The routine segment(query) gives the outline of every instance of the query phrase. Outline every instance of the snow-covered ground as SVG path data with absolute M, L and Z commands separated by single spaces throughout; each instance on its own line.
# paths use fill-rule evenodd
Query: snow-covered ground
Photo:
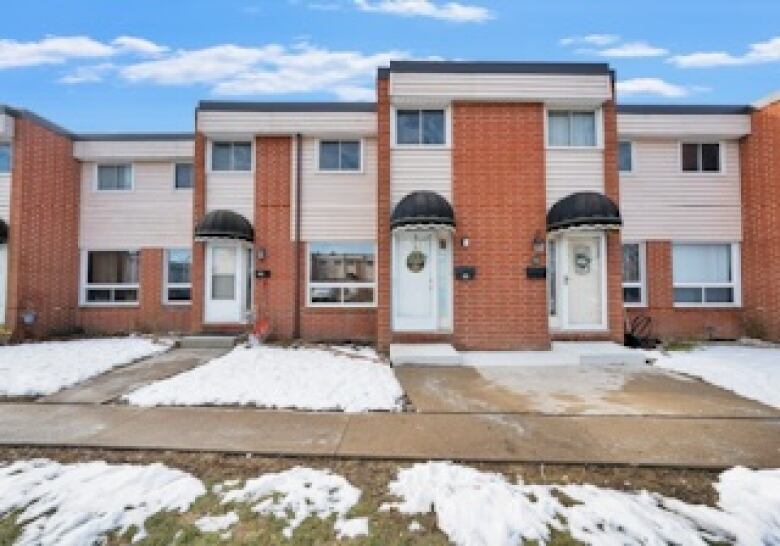
M 364 350 L 356 352 L 338 348 L 287 348 L 271 346 L 260 346 L 251 348 L 240 347 L 199 367 L 166 380 L 156 382 L 136 390 L 125 397 L 130 404 L 142 406 L 169 405 L 252 405 L 271 408 L 292 408 L 310 410 L 341 410 L 347 412 L 359 412 L 371 410 L 400 410 L 403 392 L 391 368 L 379 360 L 374 352 Z
M 24 528 L 15 543 L 22 546 L 70 546 L 96 544 L 110 531 L 124 532 L 132 526 L 139 528 L 133 539 L 141 539 L 145 534 L 144 523 L 148 517 L 162 511 L 187 511 L 194 500 L 206 492 L 200 480 L 187 473 L 158 464 L 141 466 L 129 465 L 112 465 L 102 462 L 64 464 L 44 459 L 15 462 L 0 468 L 0 519 L 18 509 L 17 523 Z
M 114 367 L 145 357 L 168 350 L 168 345 L 153 342 L 149 339 L 137 337 L 107 338 L 20 344 L 0 347 L 0 396 L 29 396 L 51 394 L 102 373 Z
M 397 510 L 405 514 L 423 514 L 435 512 L 438 526 L 457 546 L 514 546 L 530 539 L 544 545 L 550 538 L 552 529 L 568 531 L 572 537 L 587 544 L 623 545 L 678 544 L 701 546 L 717 541 L 746 545 L 780 544 L 780 470 L 755 471 L 743 468 L 734 468 L 721 474 L 715 487 L 719 495 L 718 508 L 694 505 L 646 491 L 626 492 L 600 488 L 592 485 L 530 485 L 509 483 L 502 475 L 482 472 L 472 468 L 445 462 L 421 463 L 400 471 L 397 479 L 389 485 L 390 492 L 402 500 L 382 505 L 382 510 Z
M 780 348 L 720 345 L 698 347 L 690 351 L 674 351 L 667 353 L 652 352 L 657 359 L 655 365 L 667 369 L 698 377 L 707 382 L 735 392 L 741 396 L 762 402 L 773 407 L 780 408 Z

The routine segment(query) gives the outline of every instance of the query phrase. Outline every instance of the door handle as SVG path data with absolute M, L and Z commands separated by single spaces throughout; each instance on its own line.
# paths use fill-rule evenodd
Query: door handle
M 568 275 L 564 275 L 562 281 L 563 279 L 563 284 L 568 285 L 569 281 L 569 277 Z

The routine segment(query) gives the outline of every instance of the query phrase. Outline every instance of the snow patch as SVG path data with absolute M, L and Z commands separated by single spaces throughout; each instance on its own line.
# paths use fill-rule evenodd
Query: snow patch
M 719 494 L 718 508 L 689 504 L 646 491 L 628 492 L 604 489 L 591 485 L 539 485 L 511 484 L 503 476 L 445 462 L 421 463 L 400 471 L 396 480 L 390 483 L 388 490 L 402 500 L 382 505 L 381 510 L 394 509 L 406 514 L 423 514 L 435 511 L 438 526 L 455 544 L 463 546 L 482 545 L 511 546 L 533 539 L 544 545 L 550 539 L 551 529 L 566 530 L 577 540 L 590 544 L 644 545 L 669 543 L 706 546 L 707 541 L 724 541 L 742 544 L 778 544 L 780 538 L 780 470 L 755 471 L 743 468 L 737 468 L 724 472 L 715 486 Z
M 268 515 L 287 521 L 287 525 L 283 531 L 284 537 L 291 538 L 295 529 L 310 517 L 315 516 L 323 520 L 335 514 L 336 518 L 335 528 L 341 536 L 355 536 L 368 533 L 368 518 L 357 518 L 349 519 L 345 516 L 358 503 L 362 491 L 351 485 L 345 478 L 327 471 L 303 467 L 296 467 L 279 473 L 269 473 L 247 481 L 242 488 L 227 491 L 221 494 L 223 504 L 239 502 L 249 502 L 256 503 L 251 510 L 262 515 Z
M 408 530 L 411 532 L 419 532 L 423 531 L 423 527 L 417 520 L 413 520 L 408 526 Z
M 236 512 L 232 511 L 220 516 L 204 516 L 195 521 L 194 525 L 201 531 L 205 533 L 210 533 L 221 532 L 226 530 L 238 522 L 239 518 Z
M 134 525 L 138 530 L 133 541 L 141 540 L 145 536 L 144 521 L 160 511 L 186 511 L 194 500 L 206 492 L 203 483 L 192 475 L 157 463 L 149 465 L 112 465 L 101 461 L 85 463 L 63 464 L 45 459 L 16 461 L 0 468 L 0 519 L 13 511 L 20 510 L 17 521 L 23 528 L 17 545 L 62 546 L 99 543 L 106 534 L 115 530 L 122 534 Z
M 30 343 L 0 347 L 0 375 L 3 379 L 0 383 L 0 396 L 30 396 L 51 394 L 100 374 L 114 367 L 132 362 L 138 359 L 166 351 L 170 348 L 169 344 L 155 343 L 149 339 L 137 337 L 126 337 Z
M 170 405 L 251 405 L 273 408 L 291 408 L 313 410 L 338 410 L 349 412 L 380 410 L 399 411 L 402 407 L 402 390 L 390 366 L 375 361 L 364 352 L 346 355 L 320 348 L 287 348 L 268 346 L 240 347 L 199 367 L 166 380 L 153 383 L 129 394 L 125 398 L 131 404 L 141 406 Z

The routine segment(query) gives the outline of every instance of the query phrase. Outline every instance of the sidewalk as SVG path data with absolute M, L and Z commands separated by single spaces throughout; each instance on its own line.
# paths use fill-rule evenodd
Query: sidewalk
M 697 467 L 728 467 L 736 465 L 755 467 L 780 467 L 780 418 L 701 418 L 658 416 L 583 416 L 495 413 L 446 414 L 442 413 L 368 413 L 360 414 L 292 412 L 231 408 L 136 408 L 125 406 L 72 404 L 0 403 L 0 445 L 21 445 L 234 452 L 279 456 L 323 456 L 401 459 L 449 459 L 454 460 L 647 465 Z

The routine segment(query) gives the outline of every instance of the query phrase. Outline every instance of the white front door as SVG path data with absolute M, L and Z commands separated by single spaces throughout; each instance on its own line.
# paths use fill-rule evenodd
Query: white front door
M 436 259 L 434 242 L 438 240 L 433 232 L 417 232 L 411 231 L 395 233 L 393 296 L 394 294 L 394 329 L 401 331 L 431 331 L 437 328 L 435 297 Z
M 563 279 L 566 292 L 566 327 L 572 329 L 601 329 L 606 328 L 604 294 L 604 287 L 603 238 L 599 235 L 577 235 L 566 237 L 565 242 L 565 273 Z
M 206 250 L 206 276 L 204 320 L 208 323 L 240 323 L 245 321 L 246 282 L 247 270 L 245 266 L 245 257 L 246 253 L 241 245 L 229 242 L 208 242 Z

